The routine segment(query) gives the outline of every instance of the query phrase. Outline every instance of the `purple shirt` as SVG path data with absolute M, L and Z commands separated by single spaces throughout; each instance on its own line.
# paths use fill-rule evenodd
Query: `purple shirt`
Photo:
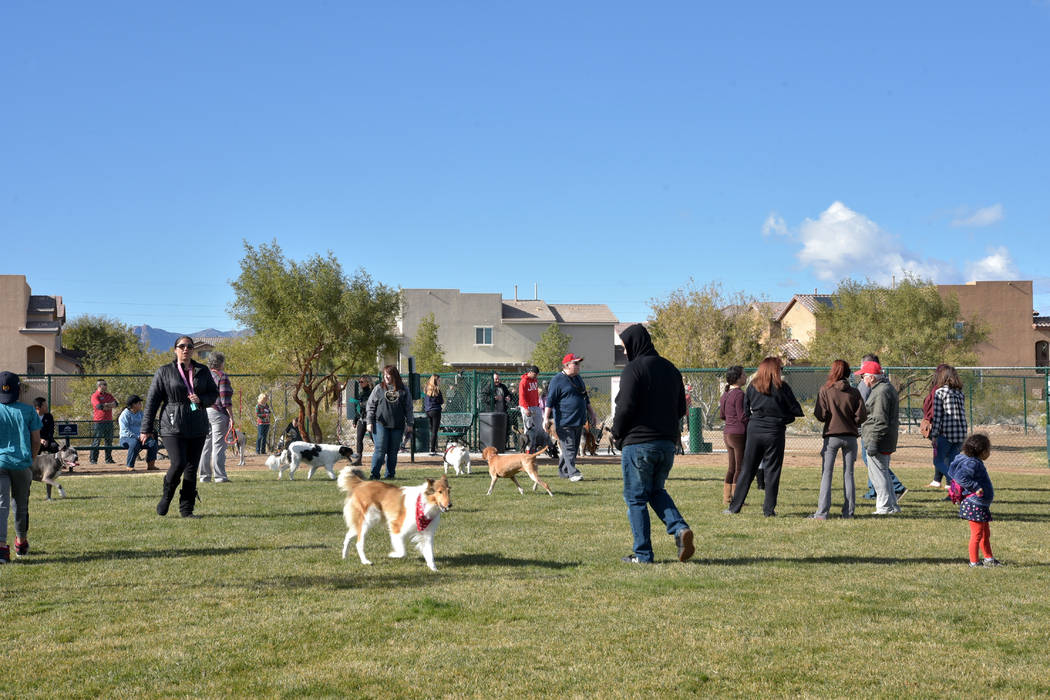
M 720 416 L 725 422 L 723 432 L 727 434 L 746 434 L 748 418 L 744 409 L 744 393 L 739 387 L 733 387 L 722 395 L 720 399 Z

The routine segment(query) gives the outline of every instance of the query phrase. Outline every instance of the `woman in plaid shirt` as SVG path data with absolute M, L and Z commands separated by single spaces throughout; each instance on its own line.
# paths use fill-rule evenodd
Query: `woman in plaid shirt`
M 933 413 L 930 436 L 934 450 L 933 461 L 935 472 L 929 487 L 940 487 L 942 475 L 948 487 L 948 468 L 952 461 L 960 452 L 968 431 L 961 381 L 954 366 L 942 364 L 935 369 Z

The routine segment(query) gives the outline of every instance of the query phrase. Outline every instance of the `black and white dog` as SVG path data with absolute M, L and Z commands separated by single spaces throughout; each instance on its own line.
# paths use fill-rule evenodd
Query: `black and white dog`
M 294 479 L 294 474 L 301 464 L 306 464 L 310 466 L 307 479 L 310 479 L 319 467 L 324 467 L 332 481 L 337 478 L 333 466 L 342 458 L 352 460 L 354 454 L 351 448 L 347 446 L 326 444 L 316 444 L 303 441 L 296 441 L 289 444 L 280 454 L 277 460 L 268 459 L 267 463 L 270 469 L 278 472 L 278 479 L 282 478 L 284 470 L 288 470 L 290 480 Z
M 71 471 L 79 465 L 77 450 L 69 445 L 63 447 L 56 453 L 47 453 L 39 454 L 34 460 L 31 467 L 33 480 L 40 481 L 46 485 L 46 500 L 51 500 L 52 488 L 57 487 L 59 494 L 64 499 L 66 495 L 63 487 L 55 481 L 61 474 L 64 467 Z

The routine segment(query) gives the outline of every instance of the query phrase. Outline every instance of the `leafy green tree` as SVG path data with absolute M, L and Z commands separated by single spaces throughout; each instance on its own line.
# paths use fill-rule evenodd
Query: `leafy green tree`
M 65 324 L 62 335 L 62 344 L 66 348 L 82 351 L 86 354 L 82 361 L 85 371 L 91 373 L 97 372 L 118 362 L 126 355 L 135 356 L 142 356 L 138 339 L 132 328 L 116 320 L 104 316 L 82 315 Z
M 431 313 L 420 320 L 415 336 L 412 341 L 410 351 L 415 359 L 416 372 L 424 376 L 434 373 L 439 373 L 448 371 L 445 361 L 443 349 L 438 341 L 438 332 L 439 326 L 436 322 L 435 315 Z
M 330 251 L 325 256 L 315 255 L 300 263 L 286 258 L 276 241 L 255 248 L 246 242 L 240 275 L 231 283 L 236 296 L 228 309 L 231 315 L 254 333 L 272 354 L 286 362 L 297 378 L 292 395 L 303 417 L 308 418 L 313 440 L 321 441 L 319 414 L 321 403 L 335 398 L 343 387 L 338 376 L 375 371 L 377 355 L 397 350 L 395 319 L 400 309 L 400 293 L 374 280 L 360 268 L 351 278 L 344 275 L 342 267 Z
M 657 351 L 676 365 L 684 368 L 723 367 L 738 364 L 747 366 L 756 364 L 774 349 L 769 337 L 769 319 L 758 300 L 740 293 L 727 297 L 717 282 L 698 288 L 691 278 L 684 287 L 675 290 L 665 299 L 653 299 L 650 303 L 652 311 L 648 327 Z
M 909 277 L 891 289 L 871 282 L 842 281 L 834 294 L 832 306 L 819 309 L 816 315 L 817 333 L 808 348 L 809 360 L 815 364 L 826 365 L 839 358 L 856 363 L 866 353 L 878 354 L 882 364 L 888 366 L 934 366 L 941 363 L 957 365 L 974 365 L 977 360 L 976 346 L 987 338 L 987 331 L 981 319 L 973 318 L 962 322 L 958 301 L 954 296 L 942 297 L 933 283 Z
M 540 368 L 540 372 L 556 372 L 562 369 L 562 360 L 568 352 L 572 337 L 564 332 L 556 322 L 549 326 L 541 335 L 531 357 L 531 362 Z

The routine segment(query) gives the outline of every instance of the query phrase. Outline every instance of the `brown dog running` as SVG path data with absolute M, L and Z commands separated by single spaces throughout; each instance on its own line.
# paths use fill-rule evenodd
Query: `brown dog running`
M 490 486 L 486 495 L 491 495 L 494 485 L 499 478 L 509 478 L 523 496 L 524 492 L 514 476 L 521 471 L 525 471 L 534 482 L 533 491 L 541 484 L 549 495 L 554 496 L 548 485 L 539 478 L 536 466 L 536 458 L 542 451 L 531 454 L 520 453 L 506 454 L 499 454 L 495 448 L 490 446 L 485 448 L 482 452 L 482 456 L 488 463 L 491 480 Z

